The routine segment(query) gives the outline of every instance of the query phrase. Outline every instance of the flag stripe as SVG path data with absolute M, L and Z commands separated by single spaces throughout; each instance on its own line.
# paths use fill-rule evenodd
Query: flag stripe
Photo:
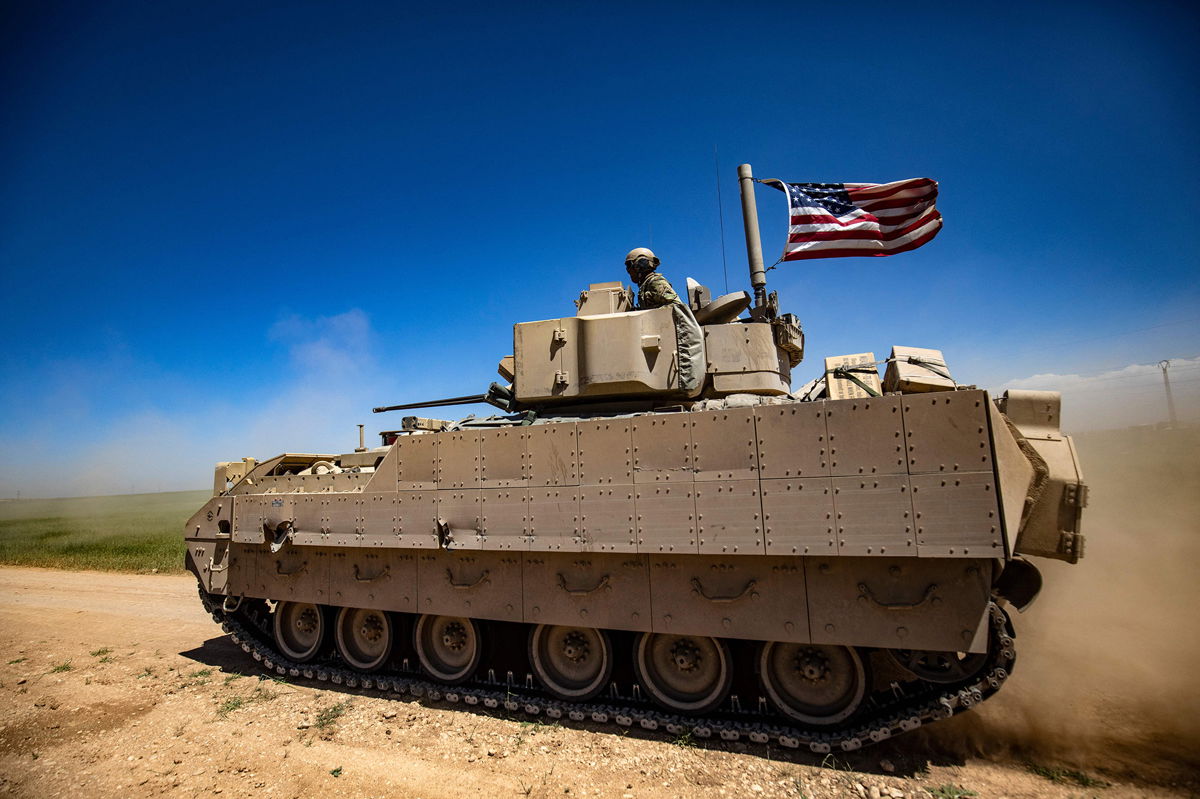
M 834 224 L 844 227 L 873 222 L 878 223 L 881 228 L 894 227 L 905 224 L 909 221 L 927 212 L 931 206 L 925 206 L 914 209 L 906 209 L 900 213 L 886 216 L 873 214 L 866 214 L 859 216 L 835 217 L 828 213 L 795 215 L 791 217 L 792 232 L 797 232 L 794 227 L 817 224 Z
M 844 227 L 856 225 L 866 222 L 879 222 L 877 218 L 872 215 L 861 216 L 849 218 L 839 218 L 827 213 L 822 214 L 812 214 L 792 215 L 791 220 L 791 226 L 796 226 L 820 224 L 838 225 Z
M 918 237 L 931 227 L 940 227 L 940 218 L 929 220 L 920 226 L 900 237 L 890 242 L 886 242 L 876 239 L 852 239 L 846 238 L 827 241 L 803 242 L 788 245 L 788 251 L 804 251 L 817 250 L 825 248 L 834 249 L 841 247 L 871 250 L 887 251 L 894 247 L 898 247 L 912 239 Z
M 886 251 L 880 250 L 867 250 L 863 248 L 827 246 L 819 249 L 811 249 L 787 252 L 782 259 L 784 261 L 823 258 L 863 256 L 885 256 L 915 249 L 926 243 L 936 236 L 941 227 L 940 219 L 937 225 L 913 240 L 890 248 Z
M 807 252 L 828 249 L 854 249 L 862 251 L 866 254 L 873 252 L 889 252 L 925 235 L 928 231 L 939 229 L 941 225 L 941 219 L 934 219 L 902 237 L 891 242 L 883 242 L 876 240 L 843 240 L 816 242 L 806 242 L 789 245 L 789 252 Z
M 847 192 L 856 203 L 893 196 L 902 192 L 923 193 L 931 189 L 936 193 L 936 183 L 928 179 L 914 179 L 881 185 L 863 184 L 861 188 L 851 188 L 847 183 Z
M 932 203 L 935 197 L 931 195 L 923 195 L 916 197 L 900 197 L 874 201 L 858 206 L 863 210 L 870 212 L 885 210 L 906 208 L 918 203 Z
M 791 233 L 788 238 L 789 244 L 813 241 L 860 240 L 872 240 L 888 242 L 897 240 L 919 228 L 927 224 L 935 218 L 941 218 L 937 211 L 932 212 L 908 224 L 893 230 L 881 231 L 876 225 L 857 230 L 829 229 Z

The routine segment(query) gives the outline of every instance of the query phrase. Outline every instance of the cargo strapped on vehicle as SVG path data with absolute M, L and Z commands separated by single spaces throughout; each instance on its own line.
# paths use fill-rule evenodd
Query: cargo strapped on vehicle
M 857 377 L 853 372 L 877 374 L 877 369 L 875 364 L 862 364 L 864 365 L 846 366 L 839 366 L 827 371 L 826 376 L 831 375 L 835 377 L 849 380 L 865 391 L 870 397 L 877 397 L 881 396 L 880 392 Z

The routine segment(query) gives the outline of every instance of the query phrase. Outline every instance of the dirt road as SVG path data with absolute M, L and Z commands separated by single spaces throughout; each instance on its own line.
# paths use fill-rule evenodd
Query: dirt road
M 1100 761 L 1083 770 L 1035 773 L 1023 760 L 964 758 L 955 742 L 978 734 L 979 719 L 956 718 L 935 729 L 834 761 L 758 745 L 678 742 L 580 726 L 545 725 L 476 710 L 429 705 L 411 699 L 371 696 L 352 690 L 260 679 L 253 663 L 201 612 L 191 577 L 123 575 L 0 568 L 0 656 L 7 665 L 0 674 L 0 693 L 5 709 L 0 727 L 0 794 L 19 796 L 313 796 L 498 797 L 707 797 L 960 796 L 959 787 L 982 797 L 1194 796 L 1199 786 L 1184 768 L 1148 769 L 1152 781 L 1109 773 Z

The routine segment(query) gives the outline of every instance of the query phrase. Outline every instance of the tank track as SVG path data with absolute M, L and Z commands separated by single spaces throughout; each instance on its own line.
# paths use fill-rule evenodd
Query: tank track
M 787 726 L 763 707 L 756 710 L 733 709 L 713 717 L 690 717 L 667 713 L 642 700 L 611 694 L 611 703 L 568 703 L 542 695 L 531 684 L 516 685 L 510 676 L 500 683 L 489 672 L 485 680 L 454 686 L 440 684 L 413 673 L 361 673 L 333 663 L 294 663 L 276 652 L 271 634 L 241 610 L 224 611 L 221 597 L 210 596 L 200 586 L 200 597 L 205 609 L 235 643 L 268 671 L 280 676 L 321 681 L 368 691 L 405 694 L 418 698 L 477 706 L 550 719 L 613 725 L 622 728 L 637 727 L 674 736 L 690 733 L 694 738 L 761 743 L 775 742 L 788 749 L 807 749 L 816 754 L 855 751 L 972 708 L 996 692 L 1011 673 L 1015 662 L 1014 633 L 1007 615 L 995 602 L 989 604 L 989 643 L 987 659 L 977 676 L 958 683 L 940 685 L 917 679 L 893 683 L 866 698 L 860 711 L 847 728 L 821 731 Z

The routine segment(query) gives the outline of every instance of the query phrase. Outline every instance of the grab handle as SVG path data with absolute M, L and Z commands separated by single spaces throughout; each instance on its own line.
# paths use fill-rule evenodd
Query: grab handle
M 888 610 L 908 610 L 915 609 L 932 600 L 938 588 L 937 584 L 933 583 L 929 584 L 920 600 L 911 603 L 897 602 L 890 603 L 879 601 L 866 583 L 858 583 L 858 589 L 860 593 L 860 597 L 868 600 L 879 606 Z
M 390 573 L 390 566 L 385 566 L 384 569 L 374 576 L 368 577 L 361 577 L 358 564 L 354 564 L 354 578 L 357 582 L 368 583 L 389 577 Z
M 454 589 L 467 590 L 475 588 L 487 581 L 490 573 L 489 570 L 484 570 L 476 581 L 472 583 L 460 583 L 455 581 L 453 573 L 448 567 L 446 573 L 449 583 Z
M 594 587 L 587 589 L 572 589 L 568 587 L 566 578 L 562 573 L 558 573 L 557 576 L 559 584 L 562 590 L 569 595 L 574 596 L 582 596 L 589 595 L 610 586 L 610 575 L 604 575 Z
M 751 594 L 757 583 L 754 579 L 749 580 L 741 592 L 736 595 L 728 596 L 714 596 L 707 594 L 698 578 L 693 578 L 690 581 L 694 592 L 703 598 L 711 602 L 718 603 L 730 603 L 738 601 Z
M 306 570 L 308 566 L 308 561 L 303 561 L 299 567 L 290 571 L 284 571 L 282 567 L 282 562 L 277 560 L 276 563 L 276 573 L 281 576 L 294 576 Z

